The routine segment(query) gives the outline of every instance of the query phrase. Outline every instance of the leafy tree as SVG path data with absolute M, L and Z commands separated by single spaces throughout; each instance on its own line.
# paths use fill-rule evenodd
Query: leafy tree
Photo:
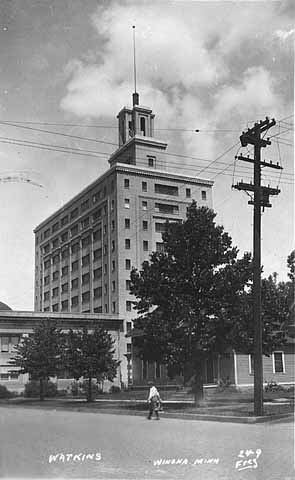
M 186 222 L 167 224 L 163 236 L 164 252 L 156 252 L 152 254 L 149 261 L 144 262 L 139 273 L 135 268 L 131 272 L 131 293 L 136 296 L 135 309 L 140 315 L 135 321 L 135 328 L 141 330 L 142 334 L 134 339 L 142 358 L 161 361 L 166 364 L 170 375 L 188 372 L 188 376 L 194 373 L 194 388 L 196 404 L 203 398 L 203 373 L 205 360 L 213 353 L 223 353 L 230 347 L 246 351 L 249 346 L 249 340 L 253 339 L 253 329 L 246 324 L 246 317 L 243 313 L 243 308 L 249 309 L 249 300 L 251 293 L 252 267 L 251 255 L 247 253 L 238 260 L 238 249 L 232 246 L 232 240 L 222 226 L 216 225 L 214 211 L 206 207 L 198 208 L 194 201 L 188 209 Z M 271 328 L 266 341 L 271 346 L 273 332 Z
M 44 401 L 44 387 L 49 378 L 57 375 L 62 368 L 63 336 L 60 329 L 58 329 L 55 322 L 51 320 L 46 320 L 35 327 L 33 331 L 33 335 L 22 339 L 21 343 L 15 347 L 15 353 L 13 358 L 10 362 L 11 366 L 20 367 L 18 372 L 23 373 L 29 373 L 33 380 L 38 380 L 40 384 L 40 400 Z
M 107 379 L 112 381 L 116 375 L 120 361 L 113 359 L 114 351 L 113 347 L 114 343 L 109 333 L 99 326 L 95 326 L 94 330 L 89 333 L 87 327 L 79 331 L 70 330 L 67 336 L 67 345 L 65 351 L 65 359 L 66 367 L 76 380 L 82 377 L 88 380 L 87 402 L 92 402 L 92 379 L 96 379 L 100 381 Z

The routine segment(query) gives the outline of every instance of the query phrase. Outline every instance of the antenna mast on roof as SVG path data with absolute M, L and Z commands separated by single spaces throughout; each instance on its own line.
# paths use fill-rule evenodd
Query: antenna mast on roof
M 132 26 L 133 32 L 133 48 L 134 66 L 134 92 L 132 96 L 133 100 L 133 107 L 139 104 L 139 95 L 136 91 L 136 56 L 135 37 L 135 25 Z

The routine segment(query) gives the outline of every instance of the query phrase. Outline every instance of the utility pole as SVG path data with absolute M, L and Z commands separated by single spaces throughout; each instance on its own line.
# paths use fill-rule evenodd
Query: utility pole
M 271 141 L 261 138 L 261 134 L 276 124 L 274 118 L 270 121 L 267 116 L 265 120 L 254 124 L 254 126 L 246 132 L 242 132 L 240 139 L 242 147 L 246 147 L 249 143 L 254 146 L 254 159 L 242 156 L 235 157 L 239 160 L 245 161 L 254 164 L 254 184 L 241 182 L 237 183 L 233 188 L 254 193 L 254 198 L 247 203 L 254 205 L 253 220 L 253 295 L 254 331 L 254 414 L 257 416 L 263 416 L 263 374 L 262 351 L 262 334 L 263 328 L 261 316 L 261 208 L 271 207 L 269 200 L 269 195 L 278 195 L 281 190 L 268 187 L 261 186 L 261 167 L 268 167 L 278 169 L 282 169 L 281 165 L 270 162 L 261 161 L 261 148 L 271 145 Z

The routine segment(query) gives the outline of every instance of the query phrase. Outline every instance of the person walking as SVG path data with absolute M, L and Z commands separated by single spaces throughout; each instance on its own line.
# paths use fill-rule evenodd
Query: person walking
M 160 408 L 162 401 L 159 393 L 153 382 L 147 382 L 150 387 L 148 399 L 149 407 L 149 413 L 147 419 L 151 420 L 154 411 L 156 416 L 156 420 L 160 420 L 159 413 Z

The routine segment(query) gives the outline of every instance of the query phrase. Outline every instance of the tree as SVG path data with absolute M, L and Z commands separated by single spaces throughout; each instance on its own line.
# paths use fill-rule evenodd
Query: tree
M 82 377 L 88 380 L 87 401 L 92 402 L 92 379 L 96 379 L 100 381 L 107 379 L 112 381 L 116 375 L 120 362 L 113 358 L 115 352 L 113 348 L 114 342 L 109 333 L 99 326 L 95 326 L 94 330 L 89 333 L 87 327 L 79 331 L 70 330 L 67 336 L 67 345 L 65 351 L 65 359 L 66 367 L 76 380 Z
M 44 401 L 44 384 L 49 378 L 57 375 L 62 368 L 63 336 L 60 329 L 58 329 L 54 321 L 48 319 L 38 325 L 33 330 L 33 335 L 28 337 L 24 337 L 19 345 L 15 347 L 15 354 L 9 365 L 19 368 L 18 372 L 23 373 L 29 373 L 33 380 L 38 380 L 40 384 L 40 400 Z
M 197 405 L 203 398 L 203 373 L 205 360 L 213 353 L 223 353 L 229 348 L 245 349 L 249 344 L 249 335 L 253 337 L 250 328 L 244 326 L 245 318 L 243 307 L 249 309 L 249 298 L 251 294 L 252 264 L 251 254 L 246 253 L 238 260 L 238 249 L 232 246 L 232 240 L 222 226 L 216 225 L 214 211 L 206 207 L 199 208 L 194 201 L 188 209 L 186 222 L 166 224 L 166 232 L 162 235 L 164 252 L 156 252 L 152 254 L 149 261 L 144 262 L 139 273 L 135 268 L 131 272 L 131 293 L 136 296 L 135 308 L 140 316 L 134 322 L 135 328 L 141 330 L 142 335 L 135 338 L 135 343 L 142 358 L 161 361 L 166 364 L 170 375 L 183 372 L 195 373 L 193 388 Z M 268 335 L 267 341 L 271 343 L 272 336 Z

